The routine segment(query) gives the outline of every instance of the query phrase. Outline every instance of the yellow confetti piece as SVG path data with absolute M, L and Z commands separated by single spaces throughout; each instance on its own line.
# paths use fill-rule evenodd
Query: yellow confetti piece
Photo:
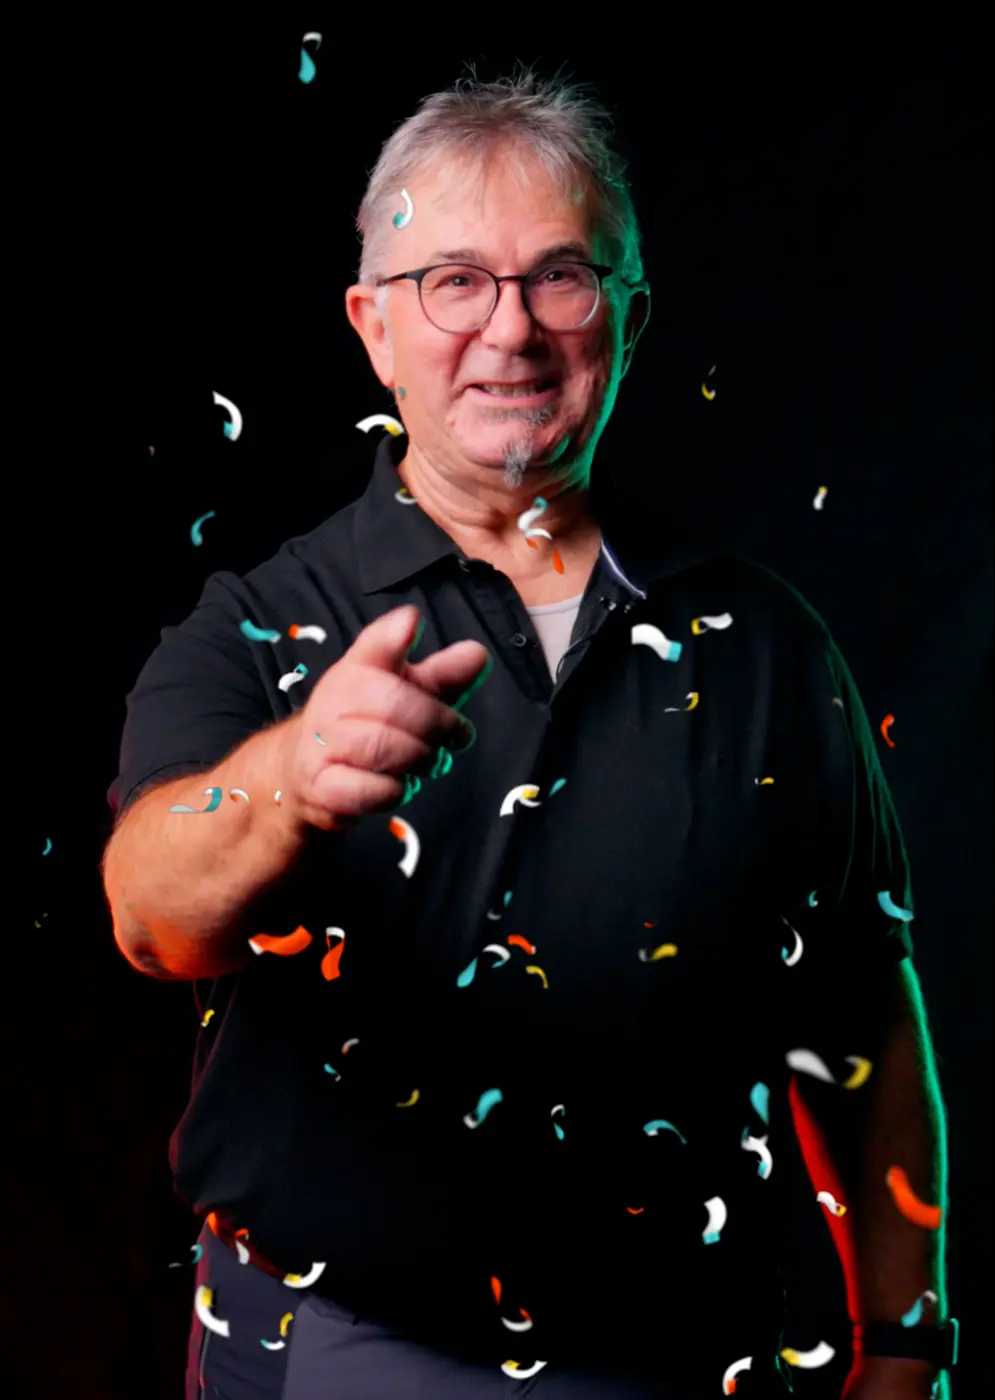
M 868 1078 L 872 1069 L 872 1062 L 865 1058 L 857 1056 L 849 1056 L 848 1062 L 855 1065 L 854 1073 L 842 1083 L 842 1088 L 854 1090 L 862 1086 Z
M 214 1016 L 215 1012 L 213 1008 L 207 1011 L 201 1025 L 202 1027 L 206 1028 L 211 1018 Z
M 678 946 L 672 943 L 666 943 L 660 945 L 651 952 L 646 960 L 650 962 L 654 962 L 663 958 L 675 956 L 678 952 Z
M 405 1108 L 413 1105 L 417 1103 L 420 1097 L 420 1090 L 416 1088 L 413 1091 L 409 1099 L 404 1102 L 399 1102 L 395 1105 L 399 1108 Z
M 286 1337 L 289 1324 L 293 1319 L 293 1314 L 288 1311 L 281 1320 L 279 1329 L 281 1337 Z
M 712 401 L 716 396 L 717 391 L 713 390 L 709 391 L 704 382 L 703 384 L 702 382 L 701 389 L 703 395 L 707 400 Z
M 766 778 L 755 780 L 756 785 L 773 785 L 775 780 L 771 777 L 764 777 Z
M 544 988 L 547 990 L 549 986 L 547 977 L 543 970 L 538 965 L 530 965 L 525 968 L 527 973 L 536 974 L 540 976 L 542 980 Z

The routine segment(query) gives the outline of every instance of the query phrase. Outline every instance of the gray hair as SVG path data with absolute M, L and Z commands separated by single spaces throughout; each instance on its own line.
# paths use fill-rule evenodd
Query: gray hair
M 370 178 L 356 221 L 362 244 L 359 282 L 368 286 L 385 273 L 394 213 L 400 208 L 399 191 L 431 162 L 468 157 L 489 161 L 499 149 L 503 160 L 527 151 L 538 159 L 566 196 L 575 197 L 578 188 L 594 191 L 599 212 L 599 226 L 618 282 L 639 282 L 643 276 L 639 231 L 622 155 L 617 146 L 612 119 L 606 107 L 585 86 L 562 83 L 557 77 L 546 81 L 524 66 L 514 77 L 479 83 L 470 64 L 470 77 L 459 80 L 452 89 L 428 96 L 386 142 Z M 382 295 L 376 302 L 383 309 Z

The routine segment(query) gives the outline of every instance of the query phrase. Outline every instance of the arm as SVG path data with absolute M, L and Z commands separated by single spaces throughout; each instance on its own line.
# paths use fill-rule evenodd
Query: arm
M 308 841 L 306 823 L 286 802 L 276 803 L 285 748 L 296 734 L 297 715 L 250 737 L 210 771 L 164 783 L 143 794 L 126 813 L 111 836 L 103 861 L 104 886 L 112 915 L 116 943 L 129 962 L 139 970 L 159 979 L 191 980 L 212 978 L 243 968 L 251 955 L 246 942 L 257 929 L 260 906 L 297 864 Z M 185 803 L 202 813 L 205 788 L 221 787 L 223 798 L 216 811 L 197 815 L 170 813 L 171 804 Z M 230 787 L 246 789 L 252 801 L 228 800 Z
M 927 1204 L 946 1204 L 945 1122 L 918 980 L 908 958 L 887 974 L 878 991 L 878 1026 L 874 1039 L 877 1058 L 867 1083 L 856 1093 L 832 1099 L 813 1087 L 798 1085 L 823 1130 L 828 1152 L 840 1176 L 850 1216 L 860 1322 L 898 1322 L 927 1289 L 937 1296 L 937 1304 L 923 1309 L 923 1322 L 934 1322 L 947 1316 L 944 1268 L 944 1232 L 912 1223 L 898 1209 L 886 1181 L 891 1166 L 902 1166 L 916 1195 Z M 913 1359 L 867 1357 L 855 1369 L 846 1393 L 850 1400 L 860 1396 L 929 1397 L 937 1373 L 929 1363 Z

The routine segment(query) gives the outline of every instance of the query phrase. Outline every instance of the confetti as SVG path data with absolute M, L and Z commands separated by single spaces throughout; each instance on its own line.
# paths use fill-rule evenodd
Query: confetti
M 565 1115 L 565 1109 L 563 1104 L 558 1104 L 551 1110 L 550 1117 L 554 1118 L 557 1113 Z M 554 1122 L 553 1127 L 558 1139 L 564 1140 L 565 1136 L 564 1130 L 559 1124 Z
M 197 1289 L 195 1297 L 195 1310 L 198 1318 L 206 1329 L 216 1334 L 227 1338 L 230 1334 L 229 1321 L 219 1319 L 214 1316 L 211 1310 L 213 1303 L 213 1293 L 211 1289 L 201 1284 Z
M 273 629 L 264 629 L 258 627 L 248 620 L 243 620 L 240 624 L 240 630 L 249 641 L 274 643 L 280 640 L 281 634 Z
M 334 1076 L 335 1080 L 340 1080 L 341 1076 L 330 1064 L 326 1062 L 323 1067 L 324 1071 Z
M 343 1055 L 347 1054 L 349 1050 L 360 1042 L 358 1037 L 353 1037 L 344 1042 L 341 1048 L 341 1052 Z
M 814 509 L 821 511 L 827 492 L 828 488 L 824 486 L 820 486 L 816 495 L 812 503 Z
M 309 32 L 303 36 L 302 41 L 300 66 L 298 76 L 300 81 L 306 84 L 311 83 L 316 75 L 316 66 L 310 54 L 302 46 L 312 40 L 316 42 L 316 47 L 320 49 L 322 34 L 315 32 Z
M 413 203 L 406 189 L 402 189 L 400 193 L 405 207 L 403 212 L 399 211 L 393 215 L 392 223 L 395 230 L 401 230 L 409 224 L 413 215 Z
M 474 979 L 478 964 L 478 959 L 475 957 L 460 973 L 457 978 L 457 987 L 464 988 L 470 985 Z
M 316 625 L 301 626 L 294 624 L 288 629 L 288 637 L 297 640 L 312 640 L 320 644 L 325 642 L 327 635 L 325 629 Z
M 404 434 L 405 430 L 402 424 L 392 417 L 384 414 L 373 414 L 359 421 L 355 427 L 367 434 L 374 426 L 382 426 L 393 436 L 399 436 Z
M 508 937 L 507 942 L 509 946 L 521 946 L 530 956 L 534 956 L 537 948 L 521 935 L 513 934 Z
M 563 778 L 559 778 L 552 783 L 549 793 L 549 798 L 554 795 L 566 785 L 567 779 Z
M 846 1211 L 846 1206 L 837 1202 L 833 1194 L 825 1189 L 817 1193 L 816 1200 L 827 1207 L 834 1216 L 841 1217 Z
M 524 784 L 514 788 L 507 793 L 501 804 L 499 816 L 513 815 L 515 803 L 519 801 L 524 807 L 535 808 L 542 804 L 533 799 L 538 798 L 540 788 L 533 784 Z
M 795 947 L 789 955 L 787 947 L 782 947 L 781 956 L 786 966 L 793 967 L 800 961 L 804 948 L 803 940 L 798 933 L 782 915 L 781 917 L 783 922 L 793 935 L 795 940 Z
M 816 891 L 812 891 L 808 897 L 808 903 L 809 907 L 817 907 Z
M 627 1211 L 630 1215 L 637 1215 L 645 1213 L 645 1207 L 636 1208 L 630 1207 L 626 1207 Z
M 172 813 L 188 813 L 203 814 L 213 812 L 220 806 L 223 794 L 222 788 L 217 787 L 211 787 L 203 791 L 205 795 L 209 796 L 211 800 L 205 808 L 199 810 L 182 803 L 172 805 L 168 810 Z
M 715 1196 L 705 1202 L 705 1207 L 708 1211 L 708 1220 L 703 1235 L 703 1242 L 707 1245 L 719 1242 L 721 1232 L 727 1220 L 727 1209 L 721 1197 Z
M 863 1057 L 855 1056 L 847 1056 L 846 1061 L 855 1066 L 853 1074 L 843 1081 L 842 1088 L 850 1090 L 854 1090 L 862 1086 L 868 1078 L 873 1067 L 871 1061 Z
M 345 933 L 343 929 L 336 927 L 329 927 L 325 929 L 328 952 L 322 957 L 321 969 L 322 975 L 326 981 L 336 980 L 340 975 L 340 961 L 344 947 Z M 333 937 L 338 940 L 333 948 L 332 941 Z
M 505 908 L 510 904 L 512 897 L 512 891 L 506 891 L 502 901 Z M 488 911 L 486 915 L 487 919 L 493 921 L 500 920 L 502 914 Z
M 397 393 L 401 400 L 404 400 L 406 397 L 406 391 L 403 386 L 398 386 Z
M 769 1120 L 769 1088 L 764 1082 L 756 1082 L 750 1092 L 750 1102 L 758 1116 L 766 1125 Z
M 315 732 L 315 739 L 318 744 L 322 746 L 328 746 L 326 741 L 321 737 L 320 733 Z
M 420 841 L 414 829 L 408 822 L 396 817 L 391 817 L 389 824 L 389 831 L 397 839 L 403 843 L 405 850 L 398 867 L 408 878 L 412 876 L 417 866 L 420 854 Z
M 308 673 L 308 667 L 300 662 L 292 671 L 288 672 L 281 676 L 278 682 L 278 687 L 282 692 L 287 693 L 292 686 L 302 680 Z
M 47 856 L 51 852 L 53 845 L 51 838 L 46 838 L 46 843 L 42 853 L 43 856 Z
M 311 1287 L 321 1275 L 327 1266 L 325 1262 L 313 1263 L 311 1270 L 305 1275 L 289 1274 L 284 1277 L 283 1282 L 289 1287 L 303 1289 Z
M 407 1101 L 397 1103 L 396 1107 L 401 1108 L 405 1108 L 416 1105 L 420 1097 L 420 1090 L 415 1088 Z
M 492 964 L 492 968 L 504 965 L 510 958 L 510 952 L 505 948 L 500 945 L 492 944 L 487 946 L 483 949 L 483 953 L 492 952 L 498 955 L 499 962 Z
M 537 975 L 541 978 L 544 989 L 549 989 L 549 985 L 547 977 L 542 968 L 537 965 L 530 965 L 525 968 L 526 973 Z
M 213 1008 L 207 1011 L 201 1023 L 202 1028 L 206 1028 L 208 1026 L 210 1019 L 216 1014 Z
M 247 803 L 251 803 L 251 799 L 245 790 L 239 787 L 229 789 L 229 798 L 234 801 L 237 797 L 242 797 Z
M 761 786 L 768 785 L 774 785 L 775 781 L 773 777 L 768 776 L 761 779 L 754 779 L 755 785 Z
M 675 662 L 679 660 L 682 650 L 682 644 L 678 642 L 670 642 L 658 627 L 650 624 L 635 624 L 631 630 L 631 644 L 636 645 L 645 645 L 651 648 L 661 660 Z
M 707 400 L 711 401 L 715 399 L 717 391 L 713 390 L 709 390 L 704 382 L 701 383 L 701 391 L 703 395 Z
M 215 517 L 216 512 L 212 509 L 196 519 L 190 527 L 190 537 L 193 545 L 198 547 L 203 544 L 202 529 L 203 524 L 209 519 Z
M 886 1174 L 885 1181 L 891 1192 L 896 1206 L 903 1215 L 912 1223 L 927 1229 L 937 1230 L 941 1227 L 943 1211 L 941 1206 L 933 1206 L 923 1202 L 915 1193 L 911 1187 L 907 1173 L 900 1166 L 892 1166 Z
M 678 946 L 672 943 L 664 943 L 652 950 L 640 949 L 638 954 L 639 960 L 645 963 L 655 962 L 668 957 L 676 956 L 678 952 Z
M 737 1386 L 736 1377 L 744 1371 L 750 1370 L 752 1366 L 752 1357 L 745 1357 L 731 1364 L 723 1374 L 722 1383 L 722 1390 L 724 1395 L 729 1396 L 735 1394 Z
M 658 1119 L 647 1122 L 642 1129 L 647 1136 L 657 1136 L 663 1129 L 672 1132 L 686 1145 L 686 1140 L 676 1127 L 667 1120 Z
M 835 1355 L 835 1350 L 824 1341 L 820 1341 L 814 1349 L 806 1352 L 800 1352 L 791 1348 L 785 1348 L 781 1350 L 780 1355 L 789 1365 L 803 1369 L 817 1369 L 829 1363 Z
M 519 1380 L 526 1380 L 534 1376 L 549 1363 L 545 1361 L 536 1361 L 529 1369 L 520 1370 L 520 1363 L 513 1361 L 507 1361 L 501 1364 L 501 1372 L 511 1378 Z
M 888 891 L 882 891 L 877 894 L 877 899 L 881 910 L 891 917 L 896 918 L 904 922 L 910 922 L 914 917 L 912 911 L 903 909 L 896 904 Z
M 895 744 L 888 732 L 895 721 L 895 716 L 889 713 L 882 721 L 880 727 L 880 731 L 883 738 L 890 748 L 895 749 Z
M 742 1150 L 757 1153 L 760 1159 L 758 1163 L 758 1174 L 763 1180 L 769 1178 L 773 1167 L 772 1155 L 767 1145 L 768 1134 L 758 1138 L 751 1136 L 747 1127 L 742 1134 L 741 1145 Z
M 395 494 L 395 500 L 404 505 L 412 505 L 417 504 L 417 500 L 410 495 L 407 488 L 402 486 Z
M 552 536 L 546 529 L 538 527 L 533 528 L 535 522 L 548 508 L 548 503 L 543 497 L 536 497 L 532 506 L 518 516 L 517 525 L 519 529 L 531 544 L 536 537 L 541 537 L 552 542 Z
M 276 935 L 258 934 L 249 939 L 249 946 L 256 955 L 268 952 L 281 956 L 293 956 L 305 950 L 313 941 L 312 936 L 303 926 L 299 926 L 295 931 L 288 935 Z
M 463 1121 L 471 1129 L 475 1128 L 481 1124 L 494 1106 L 503 1100 L 503 1093 L 498 1089 L 490 1089 L 481 1095 L 475 1110 L 464 1116 Z
M 664 713 L 689 712 L 695 709 L 699 702 L 699 692 L 694 691 L 688 693 L 685 698 L 691 702 L 682 711 L 677 707 L 666 707 Z
M 787 1065 L 797 1072 L 805 1073 L 826 1083 L 835 1084 L 836 1080 L 822 1059 L 811 1050 L 803 1049 L 789 1051 L 786 1057 Z
M 233 442 L 237 440 L 241 434 L 243 426 L 242 414 L 232 401 L 216 392 L 213 392 L 213 403 L 224 408 L 230 413 L 231 421 L 224 424 L 224 435 Z
M 729 612 L 714 616 L 703 616 L 692 620 L 691 627 L 693 635 L 701 635 L 710 630 L 726 630 L 731 626 L 733 619 Z
M 912 1306 L 901 1318 L 901 1325 L 906 1328 L 918 1325 L 922 1317 L 924 1302 L 934 1306 L 938 1300 L 936 1293 L 931 1290 L 926 1290 L 915 1302 Z

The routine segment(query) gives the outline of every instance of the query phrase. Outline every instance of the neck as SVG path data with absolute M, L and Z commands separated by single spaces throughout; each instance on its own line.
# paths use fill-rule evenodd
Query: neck
M 588 538 L 597 528 L 592 518 L 588 480 L 566 479 L 547 468 L 527 469 L 518 485 L 510 485 L 501 467 L 464 475 L 454 472 L 440 472 L 412 445 L 398 467 L 399 477 L 423 510 L 463 548 L 468 557 L 488 559 L 496 551 L 511 550 L 521 557 L 527 570 L 530 556 L 536 556 L 518 523 L 523 513 L 531 509 L 539 496 L 548 504 L 534 520 L 531 528 L 546 530 L 560 549 L 571 549 L 571 541 Z M 545 536 L 537 536 L 535 545 L 551 547 Z

